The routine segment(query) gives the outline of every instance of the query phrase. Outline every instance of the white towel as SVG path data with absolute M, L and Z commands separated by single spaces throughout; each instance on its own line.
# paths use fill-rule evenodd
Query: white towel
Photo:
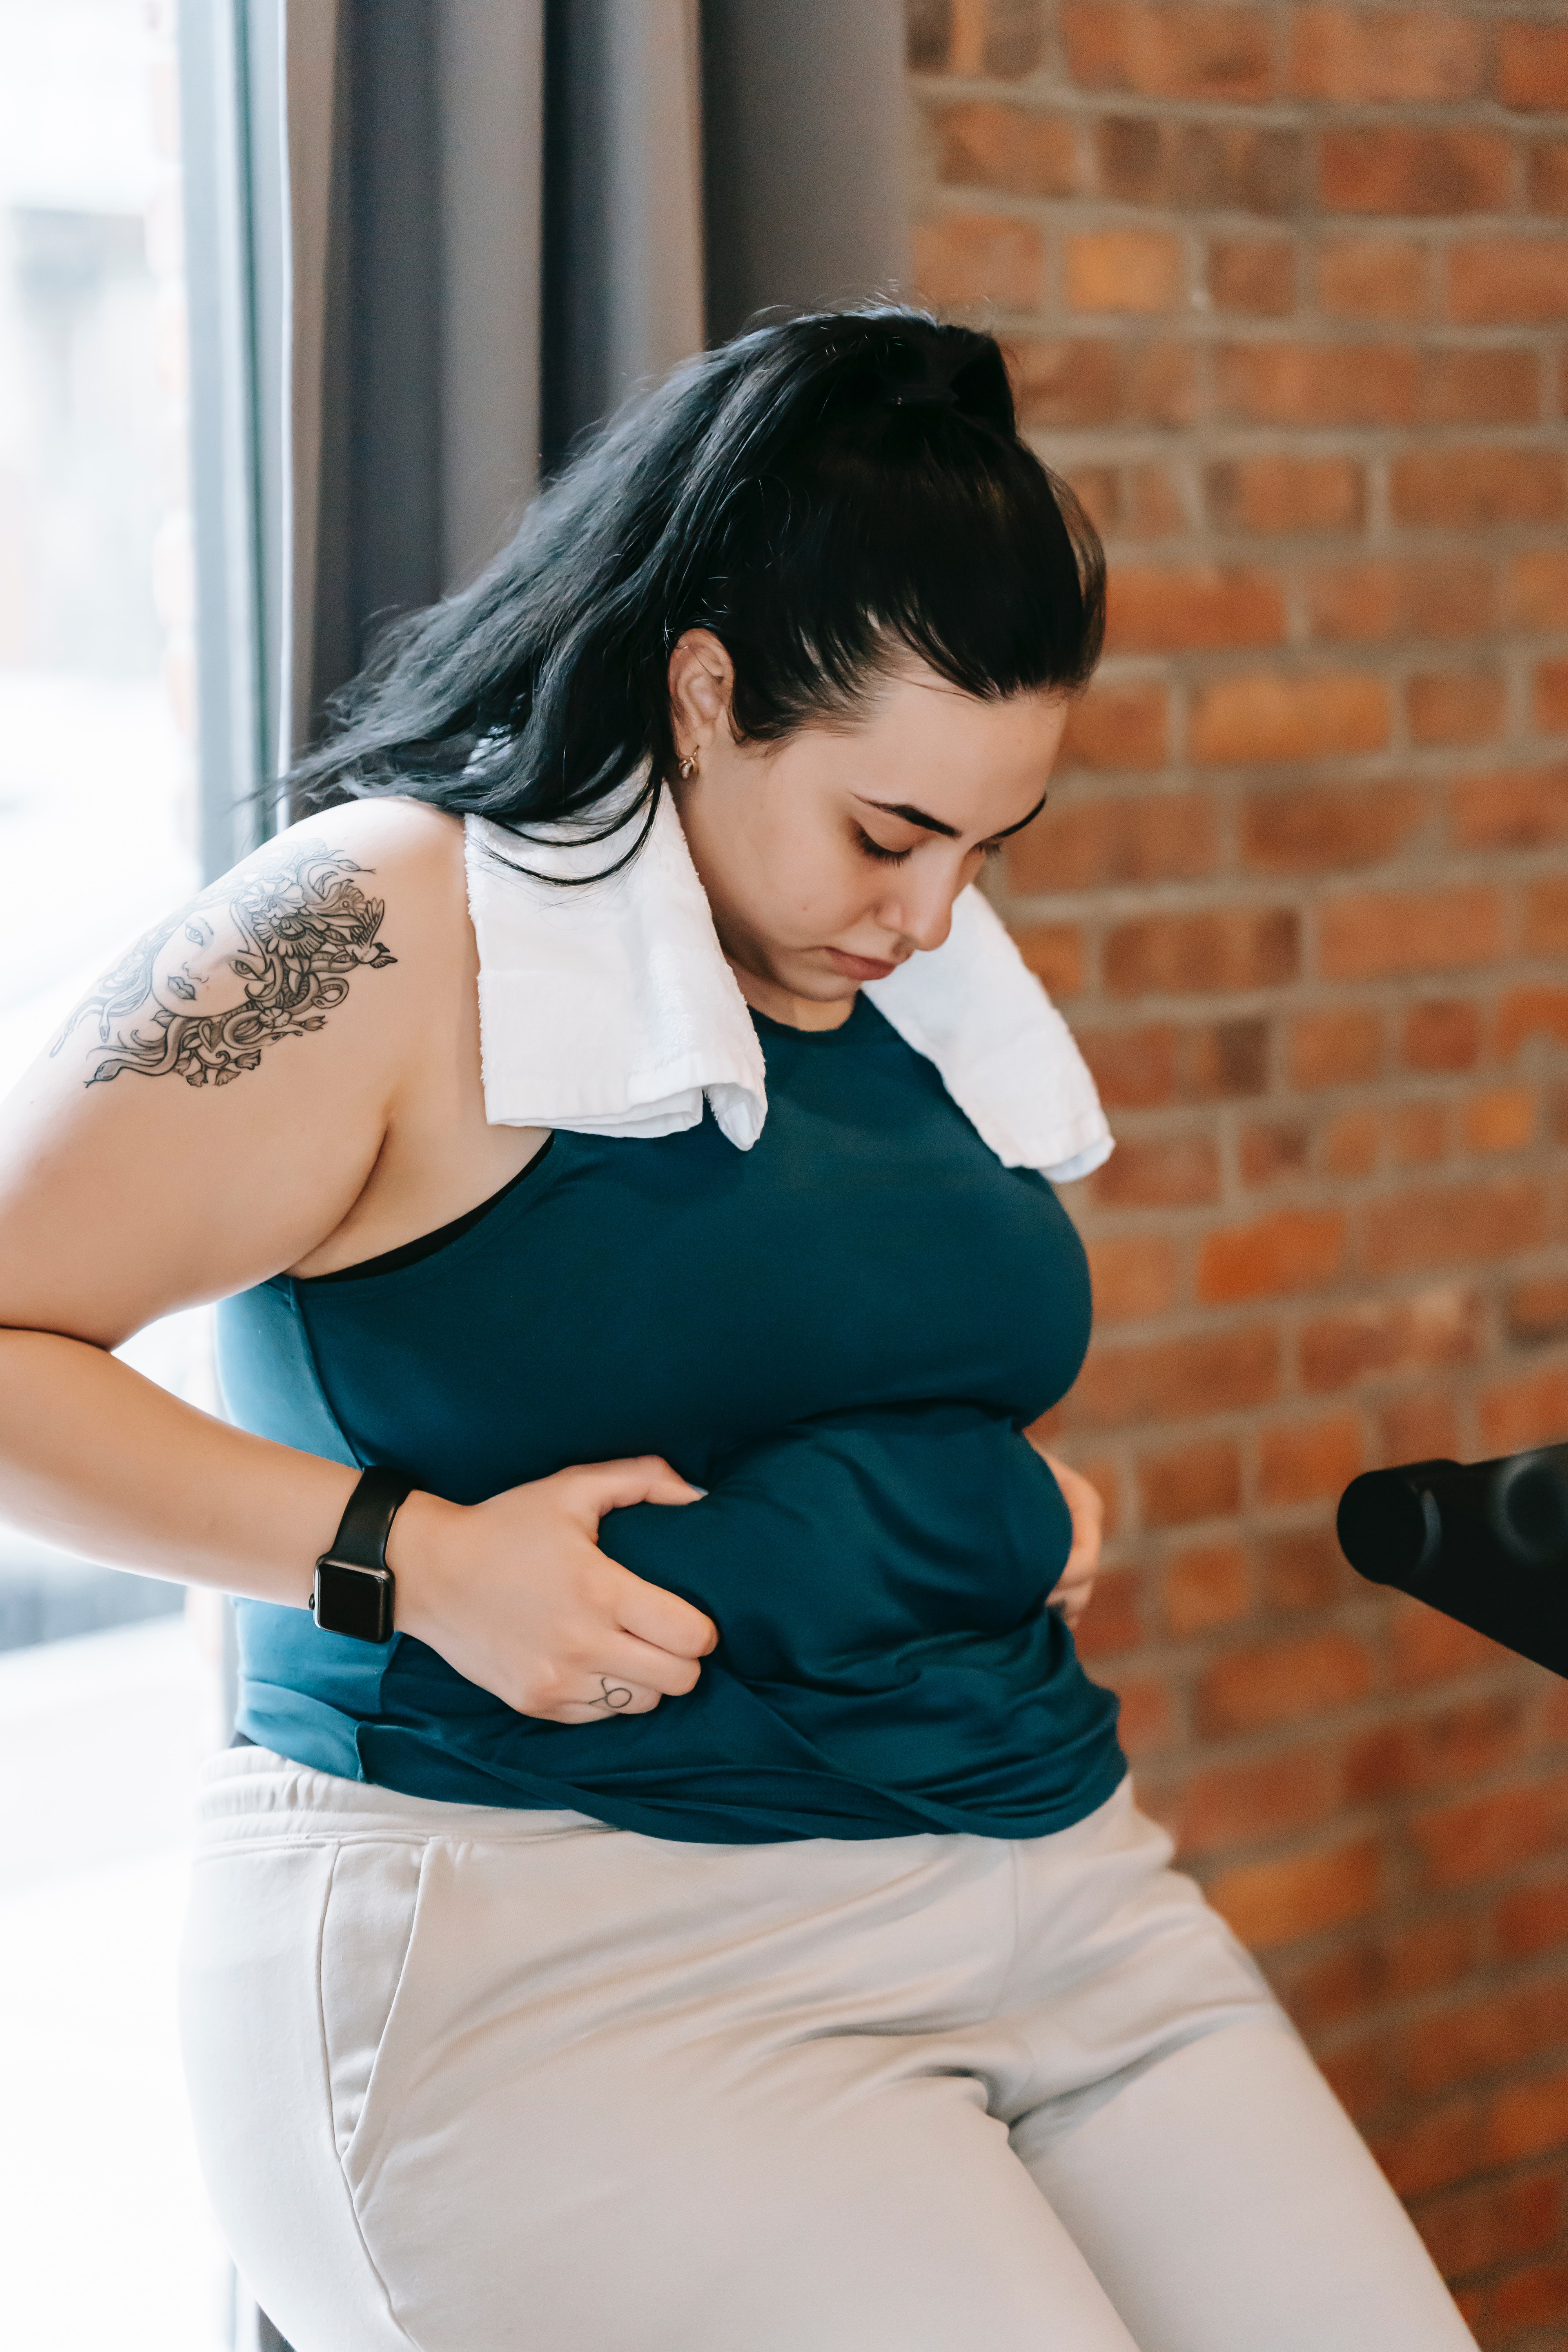
M 664 793 L 644 849 L 616 876 L 572 887 L 531 877 L 595 875 L 631 842 L 632 827 L 592 845 L 561 836 L 525 840 L 478 816 L 465 821 L 468 899 L 478 943 L 483 1079 L 488 1123 L 651 1138 L 697 1125 L 706 1097 L 722 1133 L 742 1150 L 755 1143 L 766 1118 L 765 1062 L 746 1006 L 722 951 L 670 794 Z M 1089 1173 L 1113 1146 L 1090 1075 L 1066 1025 L 985 899 L 972 887 L 956 901 L 949 940 L 865 990 L 891 1027 L 937 1067 L 949 1094 L 1005 1165 L 1032 1167 L 1060 1182 Z

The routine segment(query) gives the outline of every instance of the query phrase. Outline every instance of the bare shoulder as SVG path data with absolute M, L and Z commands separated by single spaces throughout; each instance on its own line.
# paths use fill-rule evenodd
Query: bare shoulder
M 276 1045 L 321 1032 L 358 996 L 353 1026 L 364 1035 L 363 989 L 370 975 L 399 973 L 388 988 L 405 1025 L 411 998 L 462 970 L 468 955 L 461 822 L 441 812 L 401 802 L 353 803 L 310 818 L 274 838 L 142 935 L 108 969 L 72 1012 L 50 1047 L 50 1059 L 72 1066 L 89 1088 L 125 1076 L 168 1077 L 195 1087 L 226 1087 L 260 1068 Z

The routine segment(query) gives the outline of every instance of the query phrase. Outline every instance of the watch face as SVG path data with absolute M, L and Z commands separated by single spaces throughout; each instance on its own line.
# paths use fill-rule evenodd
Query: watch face
M 323 1557 L 316 1563 L 315 1613 L 318 1629 L 380 1644 L 392 1638 L 394 1580 L 390 1570 L 357 1567 Z

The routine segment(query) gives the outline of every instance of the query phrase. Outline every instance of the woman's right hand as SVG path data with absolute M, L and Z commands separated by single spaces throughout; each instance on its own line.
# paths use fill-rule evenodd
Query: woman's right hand
M 688 1505 L 701 1495 L 656 1455 L 568 1468 L 472 1506 L 457 1506 L 419 1491 L 410 1495 L 394 1519 L 386 1554 L 396 1579 L 395 1626 L 427 1643 L 464 1676 L 521 1714 L 566 1725 L 650 1711 L 663 1697 L 689 1694 L 719 1635 L 711 1620 L 682 1599 L 634 1575 L 601 1551 L 595 1538 L 605 1513 L 637 1503 Z

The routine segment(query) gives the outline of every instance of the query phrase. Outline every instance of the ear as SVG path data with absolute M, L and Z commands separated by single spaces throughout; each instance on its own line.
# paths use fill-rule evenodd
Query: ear
M 701 628 L 684 632 L 671 653 L 668 668 L 672 726 L 679 756 L 700 755 L 723 728 L 728 732 L 735 670 L 727 648 L 712 632 Z

